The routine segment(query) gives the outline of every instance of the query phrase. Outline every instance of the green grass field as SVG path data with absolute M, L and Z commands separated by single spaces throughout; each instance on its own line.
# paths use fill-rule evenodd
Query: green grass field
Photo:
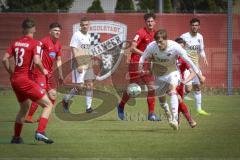
M 240 96 L 204 96 L 203 101 L 205 109 L 211 113 L 211 116 L 197 116 L 194 107 L 194 101 L 186 101 L 190 108 L 191 114 L 198 124 L 196 128 L 192 129 L 182 117 L 181 127 L 179 131 L 175 131 L 170 128 L 165 118 L 162 116 L 163 120 L 159 122 L 150 122 L 145 120 L 146 118 L 147 107 L 145 99 L 138 99 L 136 106 L 126 106 L 126 110 L 128 117 L 128 121 L 121 121 L 117 119 L 116 109 L 101 117 L 88 121 L 64 121 L 58 118 L 54 111 L 47 129 L 48 136 L 55 140 L 55 144 L 49 145 L 34 141 L 34 130 L 38 124 L 25 124 L 22 135 L 25 144 L 15 145 L 9 143 L 12 135 L 15 116 L 18 108 L 14 95 L 11 92 L 3 91 L 0 97 L 0 159 L 9 158 L 15 159 L 18 157 L 29 159 L 36 158 L 41 158 L 45 159 L 50 158 L 101 159 L 159 159 L 163 158 L 184 159 L 240 159 Z M 71 111 L 77 113 L 84 109 L 85 100 L 83 98 L 75 97 L 72 106 Z M 158 114 L 163 114 L 159 107 L 158 103 L 156 103 L 156 109 Z M 94 99 L 94 103 L 97 107 L 99 100 Z M 35 117 L 40 114 L 40 107 Z

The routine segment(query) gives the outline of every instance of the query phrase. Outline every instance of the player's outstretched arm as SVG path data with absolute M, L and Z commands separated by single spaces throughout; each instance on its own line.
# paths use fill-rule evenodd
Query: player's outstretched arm
M 12 75 L 13 71 L 13 70 L 10 64 L 9 59 L 10 58 L 12 57 L 7 53 L 5 53 L 3 57 L 2 62 L 4 66 L 4 67 L 9 74 Z

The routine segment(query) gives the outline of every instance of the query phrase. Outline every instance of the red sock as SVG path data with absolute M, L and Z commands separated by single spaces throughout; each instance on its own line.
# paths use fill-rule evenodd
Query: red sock
M 14 137 L 20 137 L 23 125 L 22 123 L 15 122 L 14 131 Z
M 28 116 L 32 117 L 33 115 L 36 111 L 38 107 L 38 104 L 36 102 L 32 102 L 31 106 L 28 113 Z
M 147 100 L 148 104 L 149 113 L 154 113 L 155 101 L 155 91 L 153 90 L 149 91 L 148 92 Z
M 183 102 L 179 102 L 179 107 L 181 111 L 184 115 L 186 117 L 187 121 L 190 121 L 188 122 L 192 121 L 192 119 L 190 115 L 187 107 L 185 103 Z
M 39 120 L 38 129 L 37 127 L 37 132 L 44 133 L 45 131 L 46 125 L 47 127 L 48 119 L 41 117 Z
M 180 107 L 180 103 L 179 101 L 178 112 L 178 124 L 180 124 L 180 118 L 181 120 L 180 113 L 181 112 L 183 112 L 181 106 Z
M 123 108 L 124 108 L 124 107 L 126 103 L 130 98 L 126 91 L 124 91 L 121 101 L 119 104 L 120 107 Z

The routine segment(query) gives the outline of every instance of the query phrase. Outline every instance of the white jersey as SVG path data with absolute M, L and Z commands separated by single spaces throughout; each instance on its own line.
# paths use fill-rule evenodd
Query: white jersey
M 70 46 L 71 47 L 77 48 L 79 52 L 75 54 L 77 54 L 77 56 L 87 55 L 90 55 L 89 51 L 90 51 L 91 42 L 90 39 L 90 35 L 89 33 L 85 34 L 81 33 L 83 32 L 77 31 L 73 34 L 73 35 L 71 39 Z M 85 68 L 87 68 L 90 66 L 88 65 L 85 65 L 81 67 Z
M 205 57 L 204 46 L 203 36 L 199 33 L 198 32 L 196 36 L 193 36 L 189 33 L 191 32 L 188 32 L 183 34 L 182 33 L 181 37 L 186 43 L 186 48 L 188 55 L 197 66 L 200 64 L 198 64 L 199 62 L 199 54 L 201 57 Z
M 167 40 L 167 48 L 163 51 L 160 50 L 156 42 L 156 41 L 151 42 L 147 47 L 144 52 L 139 61 L 139 69 L 141 70 L 144 63 L 145 59 L 149 59 L 150 61 L 154 61 L 154 63 L 159 71 L 157 72 L 156 72 L 153 70 L 154 75 L 157 76 L 162 76 L 167 75 L 177 70 L 176 65 L 176 61 L 178 57 L 179 56 L 183 58 L 193 69 L 196 73 L 199 73 L 199 69 L 196 66 L 187 55 L 186 50 L 183 49 L 179 44 L 174 41 L 170 40 Z
M 71 47 L 72 47 L 85 50 L 85 49 L 89 49 L 90 47 L 90 34 L 86 33 L 88 34 L 83 34 L 82 32 L 78 31 L 76 31 L 73 35 L 71 39 L 70 46 Z

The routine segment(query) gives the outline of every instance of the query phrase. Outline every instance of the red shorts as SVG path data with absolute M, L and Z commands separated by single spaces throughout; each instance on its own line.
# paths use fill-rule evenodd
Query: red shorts
M 139 61 L 132 59 L 131 60 L 129 66 L 129 75 L 130 83 L 144 84 L 148 84 L 148 82 L 151 82 L 155 80 L 155 79 L 153 75 L 149 73 L 150 65 L 151 64 L 145 63 L 144 66 L 144 70 L 149 72 L 145 73 L 147 74 L 141 75 L 138 71 Z
M 185 84 L 181 83 L 177 86 L 176 90 L 177 92 L 181 97 L 182 99 L 184 96 L 184 85 Z
M 54 76 L 51 75 L 53 74 L 48 74 L 50 75 L 46 76 L 42 74 L 33 74 L 33 78 L 36 83 L 43 89 L 46 89 L 44 90 L 48 91 L 52 89 L 55 89 L 56 88 L 56 84 L 54 80 Z
M 45 91 L 35 82 L 27 77 L 19 77 L 15 78 L 11 78 L 11 84 L 14 91 L 16 95 L 18 102 L 21 102 L 19 103 L 26 101 L 27 99 L 31 99 L 32 101 L 36 101 L 41 99 L 45 94 Z

